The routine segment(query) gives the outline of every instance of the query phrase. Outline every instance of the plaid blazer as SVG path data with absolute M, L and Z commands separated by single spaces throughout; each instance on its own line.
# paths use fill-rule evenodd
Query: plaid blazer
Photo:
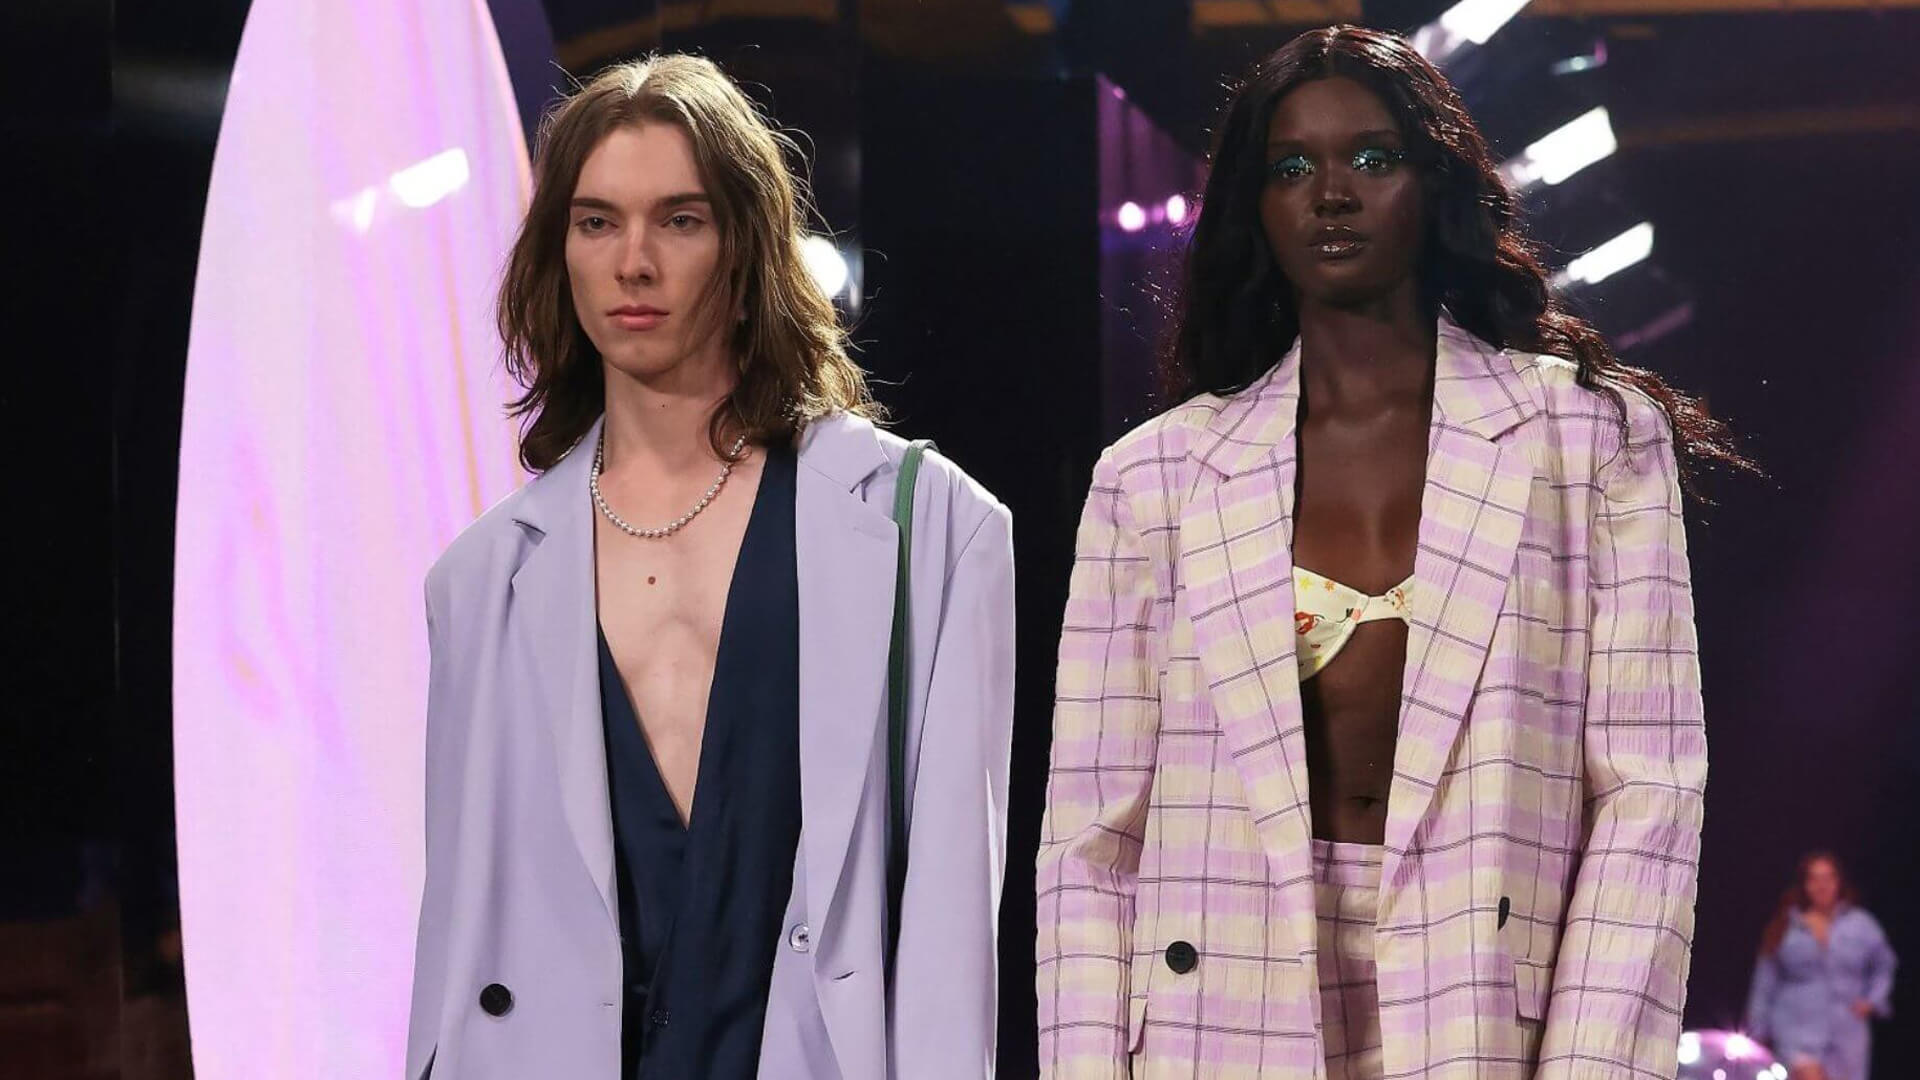
M 1706 758 L 1689 574 L 1671 430 L 1653 401 L 1625 389 L 1626 427 L 1610 397 L 1578 387 L 1568 361 L 1495 349 L 1443 320 L 1381 887 L 1376 952 L 1387 1077 L 1672 1078 L 1692 932 Z M 1099 459 L 1080 529 L 1060 651 L 1052 766 L 1038 867 L 1037 981 L 1042 1072 L 1049 1077 L 1322 1077 L 1315 910 L 1290 557 L 1299 347 L 1243 393 L 1198 398 L 1132 431 Z M 1179 972 L 1165 958 L 1175 941 L 1196 949 L 1198 964 Z

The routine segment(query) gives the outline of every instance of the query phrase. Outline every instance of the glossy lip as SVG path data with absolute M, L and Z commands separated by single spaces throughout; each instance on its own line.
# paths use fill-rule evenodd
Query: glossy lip
M 656 328 L 664 322 L 668 314 L 666 311 L 647 305 L 625 305 L 608 311 L 608 317 L 619 328 L 631 331 L 644 331 Z
M 1349 226 L 1325 226 L 1315 231 L 1307 245 L 1323 259 L 1336 260 L 1348 258 L 1358 254 L 1366 246 L 1367 238 Z

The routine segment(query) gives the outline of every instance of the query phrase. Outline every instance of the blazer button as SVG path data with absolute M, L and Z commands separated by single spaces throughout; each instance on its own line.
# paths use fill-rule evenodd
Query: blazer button
M 788 942 L 793 950 L 800 953 L 810 952 L 812 944 L 810 927 L 804 923 L 795 924 L 789 931 Z
M 1185 974 L 1192 971 L 1197 966 L 1198 954 L 1194 946 L 1183 939 L 1170 944 L 1165 951 L 1165 959 L 1169 969 L 1178 974 Z
M 513 996 L 507 987 L 498 983 L 491 983 L 483 989 L 479 997 L 479 1004 L 486 1013 L 494 1017 L 501 1017 L 510 1012 L 513 1007 Z

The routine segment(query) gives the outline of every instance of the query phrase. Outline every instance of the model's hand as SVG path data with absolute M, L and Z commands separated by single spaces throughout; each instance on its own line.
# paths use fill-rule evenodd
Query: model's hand
M 1859 999 L 1854 1002 L 1852 1006 L 1852 1010 L 1856 1016 L 1862 1019 L 1867 1019 L 1873 1014 L 1874 1008 L 1870 1002 L 1864 999 Z

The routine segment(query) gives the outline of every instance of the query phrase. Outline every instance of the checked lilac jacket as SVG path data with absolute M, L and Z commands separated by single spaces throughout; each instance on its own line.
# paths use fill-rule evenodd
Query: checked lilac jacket
M 1674 1075 L 1692 932 L 1706 757 L 1689 572 L 1671 430 L 1651 400 L 1627 390 L 1628 439 L 1609 397 L 1577 386 L 1568 361 L 1495 349 L 1443 319 L 1375 948 L 1387 1077 L 1635 1080 Z M 1060 651 L 1052 767 L 1038 867 L 1037 982 L 1042 1073 L 1053 1078 L 1321 1077 L 1314 900 L 1290 556 L 1299 348 L 1243 393 L 1196 398 L 1128 434 L 1099 459 L 1081 526 Z M 1179 973 L 1164 958 L 1172 942 L 1191 943 L 1199 963 Z

